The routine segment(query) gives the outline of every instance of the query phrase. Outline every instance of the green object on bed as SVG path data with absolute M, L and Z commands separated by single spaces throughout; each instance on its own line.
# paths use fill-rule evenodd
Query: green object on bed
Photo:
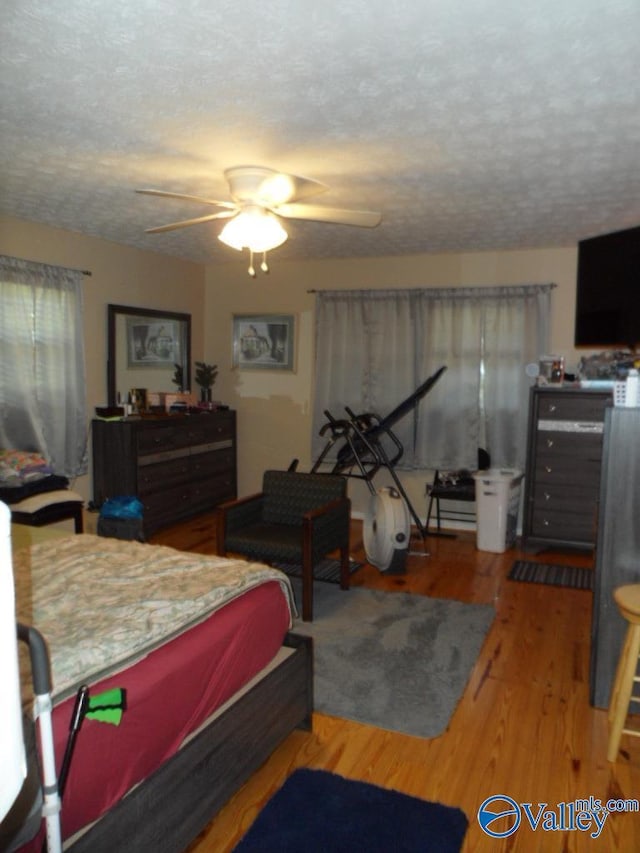
M 122 688 L 113 688 L 95 696 L 90 696 L 86 716 L 87 718 L 94 719 L 98 721 L 112 724 L 116 726 L 120 724 L 124 710 L 126 710 L 126 691 Z

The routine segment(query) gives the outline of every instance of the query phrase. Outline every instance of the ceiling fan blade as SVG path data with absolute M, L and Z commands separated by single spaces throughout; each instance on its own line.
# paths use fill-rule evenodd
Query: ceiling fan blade
M 329 187 L 315 180 L 276 171 L 265 167 L 255 166 L 240 166 L 226 169 L 224 174 L 229 186 L 231 195 L 238 203 L 254 203 L 269 207 L 294 201 L 301 198 L 306 198 L 326 191 Z
M 182 228 L 193 225 L 210 221 L 217 219 L 229 218 L 235 216 L 238 212 L 235 206 L 233 210 L 227 210 L 212 214 L 155 227 L 145 229 L 146 233 L 159 233 Z
M 227 201 L 212 200 L 196 196 L 166 191 L 151 189 L 137 189 L 136 193 L 191 201 L 202 204 L 213 205 L 236 210 L 237 206 L 235 203 Z
M 267 204 L 271 205 L 291 203 L 320 194 L 328 190 L 328 186 L 318 181 L 295 175 L 283 173 L 277 173 L 265 180 L 260 187 L 260 195 Z
M 285 218 L 299 219 L 364 227 L 376 227 L 382 219 L 380 212 L 323 207 L 325 206 L 292 203 L 275 206 L 271 208 L 276 214 Z

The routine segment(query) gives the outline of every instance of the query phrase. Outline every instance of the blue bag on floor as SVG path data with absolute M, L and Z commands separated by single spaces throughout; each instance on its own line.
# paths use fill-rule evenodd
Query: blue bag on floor
M 103 503 L 100 512 L 100 518 L 126 518 L 130 519 L 135 518 L 141 519 L 143 516 L 143 504 L 134 496 L 120 496 L 108 499 Z
M 121 496 L 106 500 L 101 507 L 97 528 L 97 532 L 99 536 L 144 542 L 143 517 L 143 504 L 134 496 Z

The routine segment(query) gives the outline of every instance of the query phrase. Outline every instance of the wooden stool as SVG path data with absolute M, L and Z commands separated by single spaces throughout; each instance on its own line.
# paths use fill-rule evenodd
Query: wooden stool
M 607 756 L 608 761 L 613 762 L 617 759 L 622 733 L 640 737 L 640 731 L 624 727 L 631 701 L 640 704 L 640 696 L 633 696 L 634 683 L 640 683 L 637 673 L 640 651 L 640 584 L 631 584 L 617 588 L 614 592 L 614 599 L 624 619 L 629 623 L 612 690 L 608 716 L 610 729 Z
M 83 533 L 83 499 L 81 495 L 67 488 L 36 494 L 10 506 L 13 522 L 31 526 L 41 526 L 68 519 L 73 519 L 75 533 Z

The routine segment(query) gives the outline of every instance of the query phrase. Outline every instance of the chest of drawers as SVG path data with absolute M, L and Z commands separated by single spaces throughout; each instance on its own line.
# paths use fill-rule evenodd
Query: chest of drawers
M 596 540 L 598 498 L 599 491 L 604 413 L 612 398 L 611 392 L 572 388 L 554 388 L 540 385 L 531 389 L 525 485 L 523 528 L 523 547 L 528 550 L 549 546 L 562 547 L 592 548 Z
M 107 498 L 122 495 L 136 495 L 144 506 L 144 532 L 147 537 L 156 530 L 211 509 L 221 502 L 236 497 L 237 482 L 236 465 L 236 428 L 235 411 L 206 412 L 200 415 L 134 419 L 111 422 L 94 420 L 92 425 L 93 469 L 93 502 L 99 507 Z

